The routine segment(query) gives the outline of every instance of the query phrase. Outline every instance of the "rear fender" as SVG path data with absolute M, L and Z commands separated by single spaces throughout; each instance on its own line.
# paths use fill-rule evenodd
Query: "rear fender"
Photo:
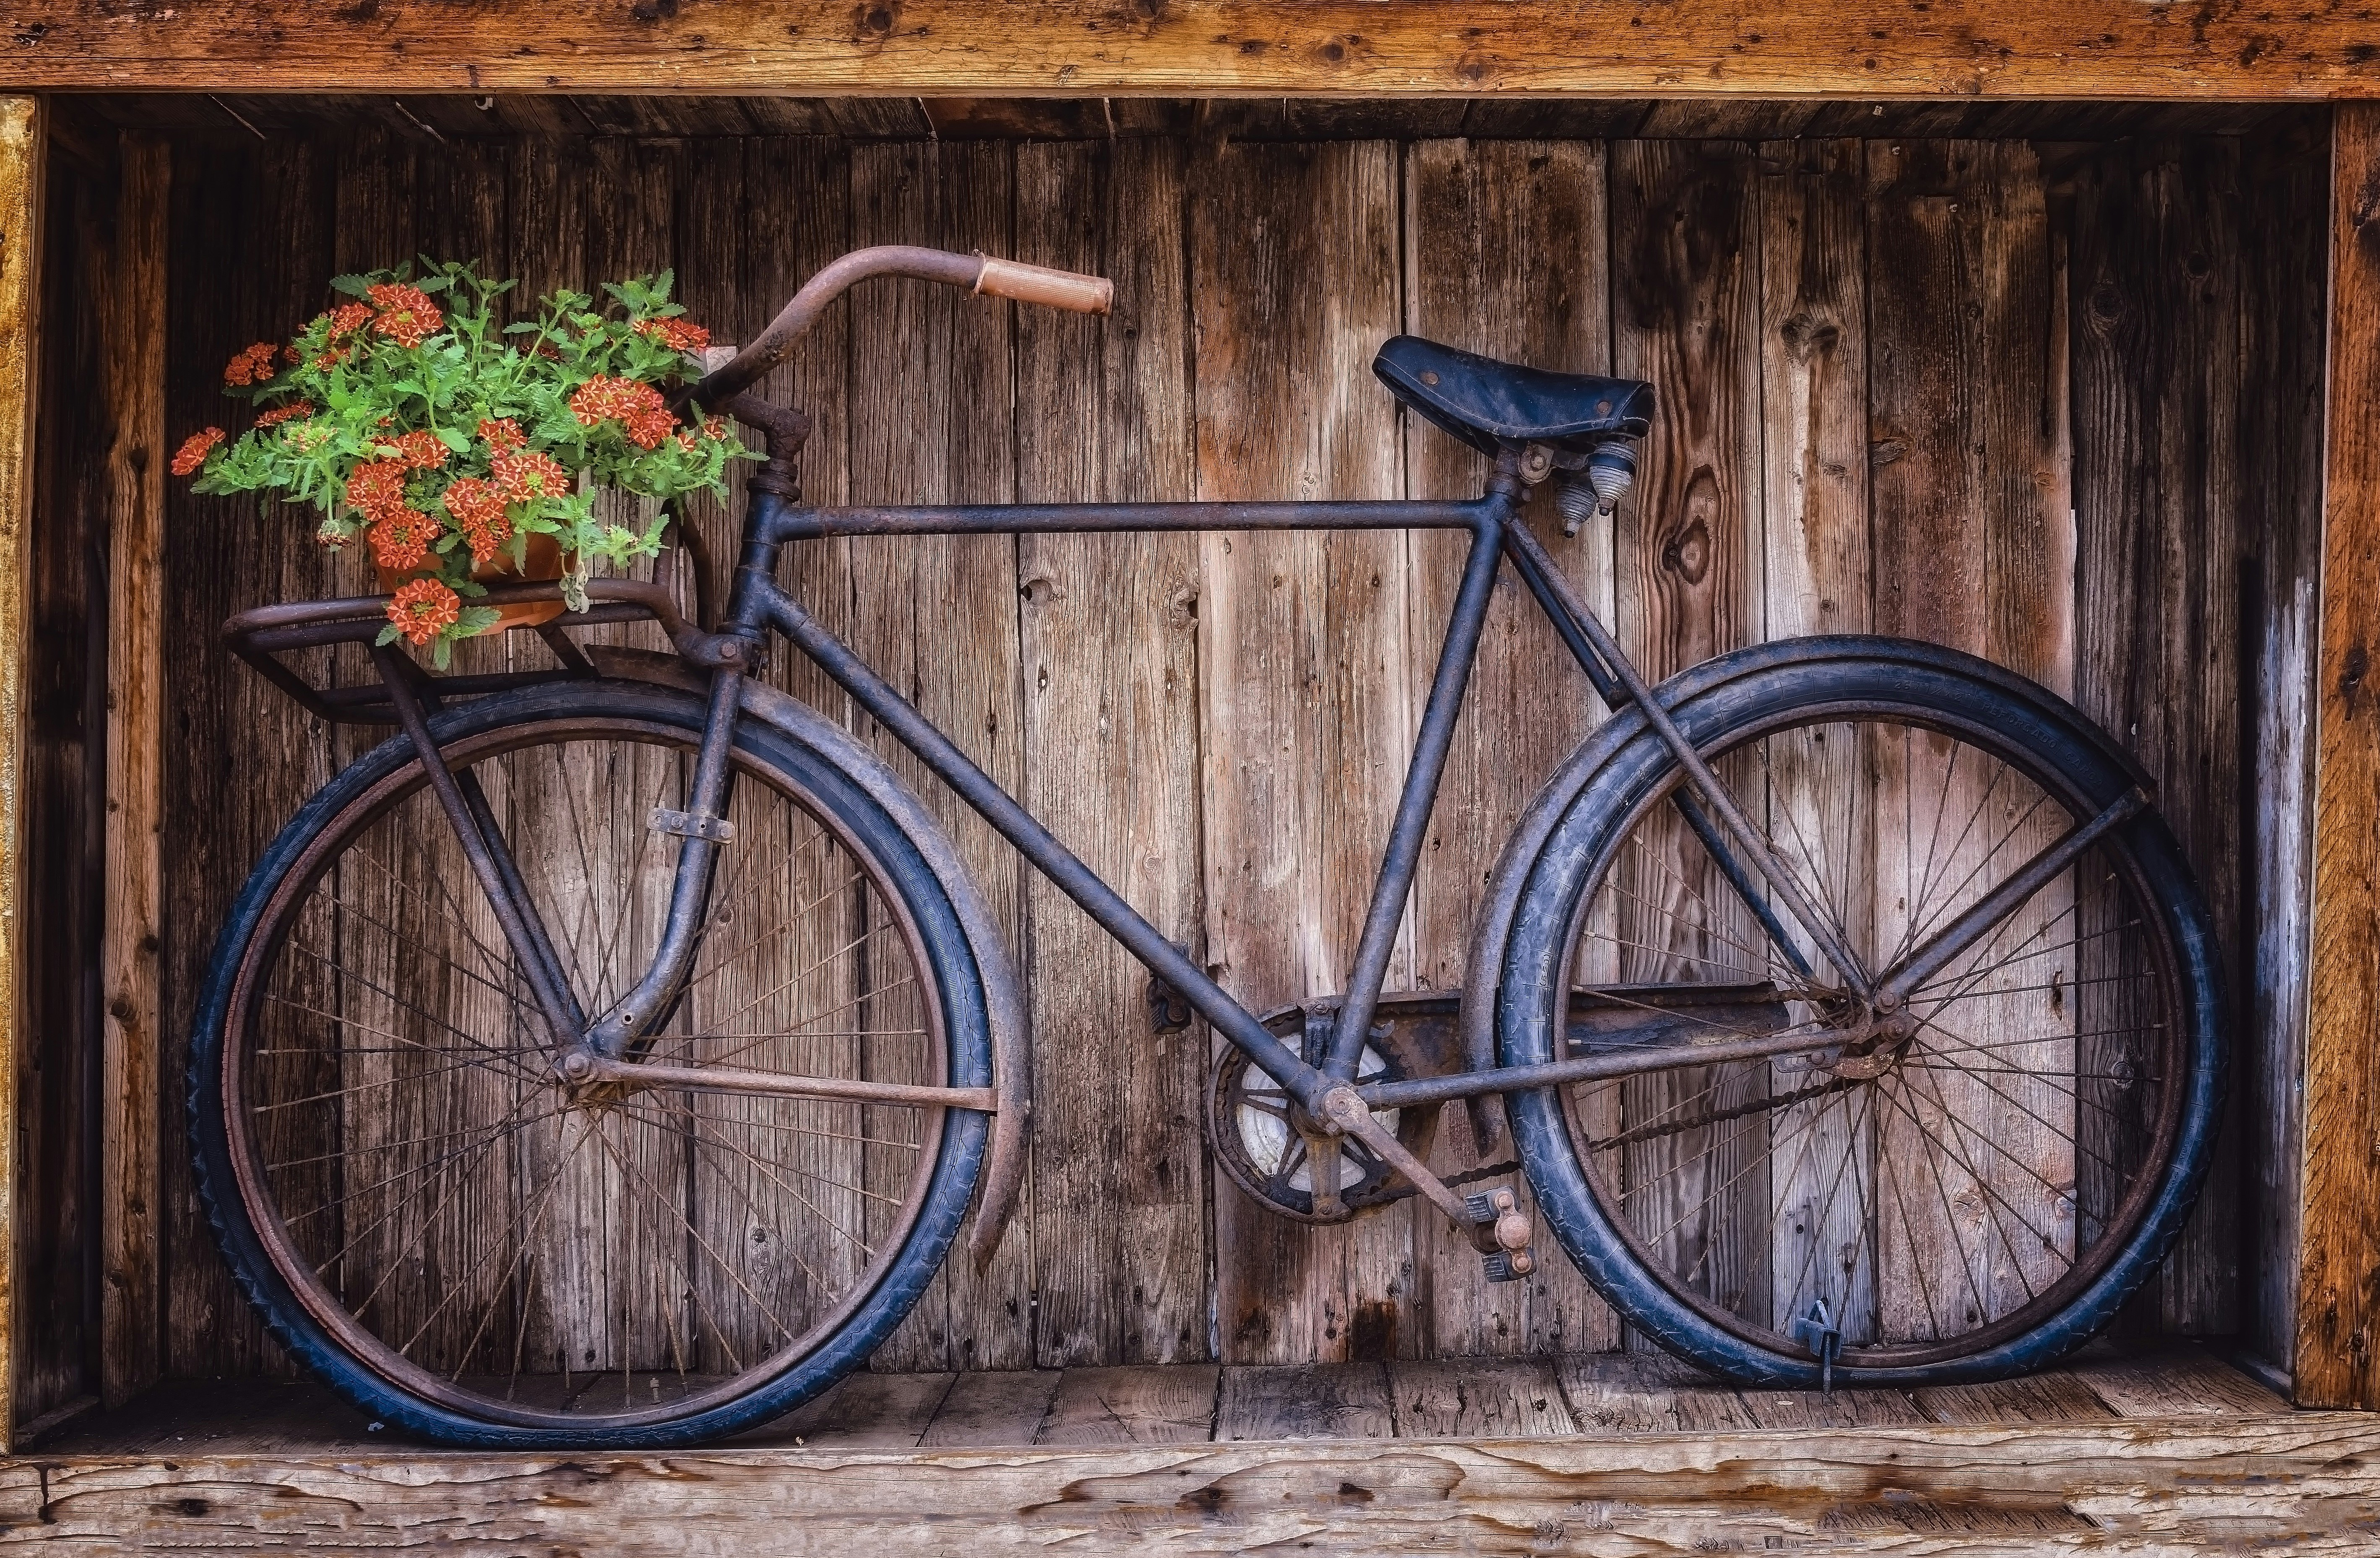
M 1499 858 L 1473 930 L 1462 1004 L 1462 1040 L 1466 1065 L 1475 1071 L 1495 1065 L 1495 998 L 1506 948 L 1529 871 L 1555 827 L 1604 763 L 1650 727 L 1642 712 L 1632 704 L 1607 720 L 1555 773 L 1524 812 Z M 1658 702 L 1673 712 L 1744 679 L 1791 667 L 1852 659 L 1897 662 L 1926 669 L 1953 671 L 1994 684 L 2033 704 L 2045 714 L 2084 734 L 2146 792 L 2154 795 L 2155 784 L 2132 756 L 2077 709 L 2047 688 L 1982 659 L 1941 646 L 1879 636 L 1841 635 L 1784 639 L 1722 654 L 1670 678 L 1653 690 Z M 1506 1123 L 1500 1096 L 1486 1095 L 1469 1102 L 1474 1135 L 1483 1159 L 1500 1139 Z
M 819 712 L 775 688 L 747 679 L 741 695 L 742 711 L 823 758 L 877 802 L 915 843 L 954 907 L 985 990 L 993 1054 L 996 1109 L 968 1247 L 979 1268 L 988 1264 L 1000 1244 L 1023 1181 L 1031 1101 L 1029 1032 L 1014 962 L 993 916 L 975 888 L 954 845 L 921 801 L 881 760 Z M 710 676 L 673 654 L 588 644 L 582 650 L 602 676 L 708 693 Z

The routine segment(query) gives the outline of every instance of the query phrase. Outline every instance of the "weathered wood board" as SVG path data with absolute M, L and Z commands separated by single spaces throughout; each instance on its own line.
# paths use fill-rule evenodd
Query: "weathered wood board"
M 30 628 L 35 460 L 34 446 L 42 266 L 41 237 L 48 156 L 42 104 L 30 97 L 0 97 L 0 796 L 9 802 L 0 821 L 0 1119 L 12 1123 L 0 1142 L 0 1173 L 13 1193 L 0 1201 L 0 1322 L 6 1326 L 0 1360 L 0 1444 L 16 1421 L 18 1294 L 16 1260 L 18 1132 L 13 1126 L 23 1090 L 25 1011 L 21 1004 L 26 946 L 27 817 L 20 804 L 26 780 L 28 635 Z
M 1378 341 L 1402 329 L 1550 366 L 1653 376 L 1664 398 L 1645 481 L 1613 534 L 1529 518 L 1655 674 L 1762 638 L 1874 628 L 1951 641 L 2051 683 L 2137 736 L 2171 790 L 2228 929 L 2265 1097 L 2283 1114 L 2294 943 L 2241 928 L 2247 904 L 2285 893 L 2294 859 L 2280 822 L 2243 849 L 2242 771 L 2287 762 L 2312 569 L 2307 510 L 2320 448 L 2297 418 L 2248 408 L 2267 370 L 2249 343 L 2319 320 L 2312 270 L 2254 271 L 2248 234 L 2198 220 L 2200 172 L 2247 182 L 2232 142 L 2073 147 L 1942 139 L 1704 140 L 1737 122 L 1672 118 L 1641 140 L 1529 140 L 1265 139 L 920 140 L 890 102 L 873 140 L 708 132 L 661 117 L 454 151 L 385 128 L 179 138 L 171 176 L 167 434 L 222 418 L 214 378 L 232 349 L 303 323 L 334 270 L 468 248 L 537 289 L 663 265 L 720 340 L 748 339 L 807 272 L 857 243 L 924 240 L 1111 274 L 1122 306 L 1105 323 L 882 283 L 852 298 L 774 383 L 819 414 L 803 476 L 816 500 L 1401 495 L 1465 492 L 1480 462 L 1393 408 L 1366 368 Z M 1459 536 L 1275 535 L 805 542 L 786 565 L 788 584 L 1143 908 L 1257 1005 L 1330 992 L 1343 976 L 1461 562 Z M 1028 1192 L 991 1271 L 949 1269 L 879 1362 L 924 1374 L 1200 1359 L 1291 1366 L 1606 1348 L 1621 1341 L 1609 1313 L 1558 1256 L 1529 1284 L 1481 1286 L 1475 1256 L 1402 1208 L 1332 1231 L 1273 1221 L 1208 1171 L 1198 1132 L 1208 1038 L 1152 1033 L 1142 972 L 930 785 L 1015 950 L 1032 996 L 1039 1108 Z M 212 632 L 236 608 L 320 592 L 327 572 L 306 533 L 172 485 L 166 498 L 167 730 L 158 1267 L 167 1374 L 258 1374 L 281 1367 L 225 1278 L 193 1204 L 177 1095 L 191 1005 L 214 928 L 261 845 L 353 743 L 334 740 L 225 656 Z M 1475 897 L 1513 815 L 1599 712 L 1511 579 L 1501 585 L 1390 984 L 1445 990 L 1459 978 Z M 2242 1290 L 2240 1241 L 2272 1225 L 2225 1181 L 2143 1323 L 2186 1333 L 2263 1327 L 2286 1295 Z M 1807 1251 L 1731 1243 L 1731 1270 L 1791 1307 Z M 2254 586 L 2232 571 L 2246 529 L 2228 514 L 2252 469 L 2272 495 Z M 2248 1153 L 2260 1197 L 2292 1184 L 2286 1119 Z M 2259 146 L 2261 179 L 2318 184 L 2319 146 Z M 844 700 L 787 655 L 771 676 L 843 718 Z M 715 562 L 726 556 L 741 497 L 697 513 Z M 1094 1420 L 1061 1382 L 1050 1420 Z M 1744 1203 L 1764 1230 L 1786 1182 Z M 1442 1151 L 1467 1132 L 1459 1109 L 1442 1116 Z
M 427 1552 L 585 1549 L 634 1553 L 759 1547 L 773 1552 L 1130 1551 L 1455 1551 L 1484 1553 L 1787 1551 L 1860 1554 L 2364 1551 L 2380 1484 L 2369 1468 L 2380 1425 L 2370 1414 L 2296 1413 L 2224 1363 L 2189 1353 L 2097 1360 L 2010 1385 L 1928 1391 L 1731 1391 L 1656 1358 L 1565 1353 L 1554 1358 L 1226 1368 L 1208 1366 L 856 1376 L 805 1411 L 729 1445 L 659 1457 L 410 1454 L 309 1385 L 168 1385 L 140 1411 L 110 1414 L 0 1469 L 0 1541 L 25 1546 L 344 1552 L 398 1543 Z
M 2362 104 L 2338 114 L 2334 132 L 2330 218 L 2332 261 L 2327 437 L 2322 544 L 2322 603 L 2314 688 L 2315 773 L 2310 993 L 2304 1067 L 2301 1285 L 2296 1295 L 2298 1390 L 2310 1403 L 2362 1406 L 2380 1403 L 2380 1367 L 2372 1345 L 2380 1186 L 2371 1148 L 2380 1100 L 2380 835 L 2373 798 L 2380 789 L 2380 709 L 2368 695 L 2375 612 L 2380 612 L 2380 432 L 2371 410 L 2380 396 L 2380 109 Z
M 982 9 L 948 0 L 851 8 L 830 0 L 772 0 L 728 14 L 619 7 L 572 0 L 529 12 L 461 12 L 414 2 L 347 15 L 291 3 L 231 12 L 124 13 L 64 0 L 22 0 L 12 13 L 15 46 L 0 65 L 0 89 L 480 92 L 492 90 L 909 94 L 1140 92 L 1409 94 L 1494 92 L 1723 98 L 1883 96 L 1929 98 L 2348 98 L 2370 91 L 2379 74 L 2363 18 L 2349 6 L 2187 16 L 2119 0 L 2010 12 L 1978 0 L 1871 0 L 1768 8 L 1753 24 L 1728 0 L 1682 0 L 1615 24 L 1609 14 L 1549 0 L 1504 4 L 1453 39 L 1432 0 L 1341 0 L 1286 8 L 1235 0 L 1193 0 L 1119 13 L 1093 0 Z M 645 133 L 672 128 L 665 102 L 626 126 Z

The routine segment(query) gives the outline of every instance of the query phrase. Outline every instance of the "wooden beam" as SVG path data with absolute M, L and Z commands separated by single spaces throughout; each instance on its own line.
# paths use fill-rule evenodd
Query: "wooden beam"
M 1107 0 L 776 0 L 736 6 L 565 0 L 544 6 L 468 6 L 402 0 L 333 8 L 301 0 L 188 0 L 175 7 L 115 6 L 95 0 L 13 0 L 0 58 L 0 89 L 414 92 L 574 91 L 964 95 L 1567 93 L 1649 97 L 2342 98 L 2380 94 L 2380 43 L 2365 10 L 2336 2 L 2287 10 L 2078 0 L 2056 6 L 2015 6 L 1986 0 L 1815 0 L 1748 8 L 1737 0 L 1669 0 L 1660 6 L 1520 0 L 1456 9 L 1435 0 L 1156 0 L 1123 6 Z
M 2380 1403 L 2380 682 L 2371 675 L 2380 635 L 2380 103 L 2342 107 L 2334 122 L 2325 481 L 2316 708 L 2313 927 L 2305 1076 L 2302 1217 L 2294 1381 L 2302 1404 L 2365 1407 Z
M 2380 706 L 2371 674 L 2380 602 L 2380 432 L 2372 420 L 2380 397 L 2380 105 L 2358 104 L 2339 111 L 2334 125 L 2325 475 L 2317 707 L 2313 897 L 2306 1066 L 2302 1226 L 2295 1383 L 2302 1403 L 2368 1406 L 2380 1398 L 2374 1321 L 2380 1316 L 2380 1146 L 2374 1143 L 2375 1111 L 2380 1111 Z
M 109 432 L 104 478 L 109 554 L 104 926 L 100 957 L 103 1005 L 102 1137 L 102 1397 L 113 1406 L 154 1382 L 161 1369 L 160 1287 L 163 831 L 164 542 L 167 203 L 172 155 L 164 136 L 128 132 L 120 139 L 114 259 L 102 295 L 104 392 Z
M 0 1454 L 10 1447 L 14 1420 L 17 1286 L 15 1207 L 22 932 L 22 771 L 26 732 L 25 644 L 30 541 L 31 457 L 37 360 L 36 304 L 40 266 L 39 229 L 44 155 L 44 122 L 39 99 L 0 96 Z
M 2380 1420 L 2362 1414 L 2227 1414 L 2139 1421 L 1725 1429 L 1575 1437 L 913 1450 L 855 1442 L 793 1450 L 710 1449 L 660 1455 L 426 1454 L 377 1443 L 228 1455 L 167 1438 L 133 1455 L 49 1455 L 0 1464 L 0 1520 L 17 1540 L 114 1551 L 192 1548 L 341 1552 L 395 1546 L 423 1554 L 577 1551 L 630 1558 L 681 1553 L 695 1528 L 714 1551 L 822 1554 L 924 1551 L 993 1554 L 1146 1550 L 1211 1555 L 1293 1547 L 1319 1552 L 1760 1552 L 1767 1548 L 1852 1553 L 2169 1552 L 2223 1546 L 2219 1532 L 2287 1532 L 2291 1554 L 2370 1553 L 2369 1509 L 2380 1495 Z

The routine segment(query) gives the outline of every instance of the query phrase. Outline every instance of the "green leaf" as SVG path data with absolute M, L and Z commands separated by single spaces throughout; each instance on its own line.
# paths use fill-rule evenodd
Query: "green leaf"
M 499 608 L 485 606 L 465 608 L 459 612 L 453 631 L 458 637 L 471 637 L 494 627 L 502 618 L 503 613 Z
M 452 655 L 452 644 L 450 639 L 443 633 L 431 641 L 431 655 L 434 667 L 443 672 L 450 667 Z
M 382 627 L 374 641 L 375 647 L 384 647 L 395 642 L 400 636 L 400 630 L 395 623 L 390 622 Z
M 341 274 L 332 278 L 330 285 L 335 291 L 357 298 L 368 297 L 370 287 L 372 284 L 368 277 L 353 274 Z

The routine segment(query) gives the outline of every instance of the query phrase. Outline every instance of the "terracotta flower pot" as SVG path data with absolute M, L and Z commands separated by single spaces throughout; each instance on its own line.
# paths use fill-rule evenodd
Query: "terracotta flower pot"
M 530 534 L 527 538 L 525 565 L 516 570 L 508 551 L 500 552 L 495 560 L 473 566 L 471 578 L 492 588 L 509 582 L 558 580 L 564 575 L 563 555 L 556 540 L 546 534 Z M 476 636 L 493 636 L 514 627 L 536 627 L 564 614 L 565 603 L 557 600 L 500 605 L 498 620 Z M 375 566 L 382 591 L 392 594 L 408 581 L 435 573 L 426 568 L 402 571 Z

